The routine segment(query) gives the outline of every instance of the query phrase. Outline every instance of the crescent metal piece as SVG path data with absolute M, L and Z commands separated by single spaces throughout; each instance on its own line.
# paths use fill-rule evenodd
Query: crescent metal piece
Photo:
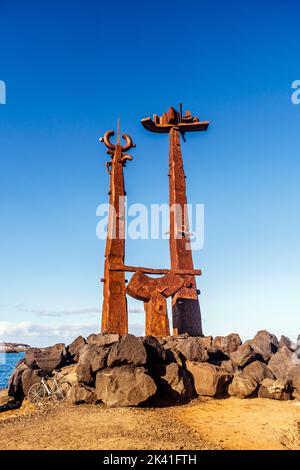
M 113 130 L 108 130 L 104 135 L 104 136 L 99 139 L 101 142 L 105 142 L 104 143 L 109 149 L 113 150 L 115 149 L 115 145 L 110 142 L 109 138 L 115 134 Z
M 126 145 L 121 147 L 122 149 L 122 153 L 124 150 L 124 152 L 130 149 L 131 148 L 135 148 L 136 146 L 133 142 L 131 137 L 127 134 L 123 133 L 125 134 L 122 134 L 123 139 L 126 141 Z
M 125 162 L 127 160 L 131 161 L 132 159 L 133 161 L 133 157 L 131 155 L 126 154 L 122 155 L 121 160 L 123 162 Z
M 107 146 L 109 150 L 114 151 L 116 147 L 117 144 L 113 144 L 110 140 L 110 137 L 114 136 L 115 132 L 112 130 L 108 130 L 104 135 L 104 136 L 99 139 L 102 142 Z M 131 137 L 127 134 L 124 133 L 122 136 L 125 141 L 126 142 L 124 146 L 120 146 L 122 152 L 126 152 L 131 148 L 137 147 L 136 146 L 133 142 Z

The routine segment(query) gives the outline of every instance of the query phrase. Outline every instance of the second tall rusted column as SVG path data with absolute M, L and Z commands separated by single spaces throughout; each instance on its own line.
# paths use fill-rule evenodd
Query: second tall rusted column
M 142 125 L 151 132 L 158 133 L 168 133 L 170 141 L 169 154 L 169 194 L 170 216 L 170 246 L 171 272 L 184 277 L 184 284 L 172 294 L 173 334 L 187 333 L 192 336 L 202 336 L 201 315 L 195 278 L 198 273 L 194 269 L 190 241 L 185 178 L 181 148 L 181 136 L 188 132 L 206 131 L 209 125 L 209 121 L 200 121 L 197 117 L 193 117 L 188 110 L 182 115 L 182 105 L 179 112 L 172 107 L 160 116 L 153 114 L 153 120 L 149 117 L 142 119 Z
M 170 246 L 171 268 L 172 271 L 183 270 L 193 270 L 194 268 L 191 248 L 190 245 L 189 226 L 187 208 L 186 186 L 180 140 L 181 136 L 179 128 L 174 127 L 170 130 L 169 137 L 170 141 L 169 152 L 169 194 L 170 216 L 170 237 L 169 242 Z M 187 333 L 192 336 L 202 336 L 201 314 L 197 291 L 195 276 L 190 276 L 185 276 L 185 282 L 183 287 L 174 295 L 172 300 L 173 330 L 174 334 Z

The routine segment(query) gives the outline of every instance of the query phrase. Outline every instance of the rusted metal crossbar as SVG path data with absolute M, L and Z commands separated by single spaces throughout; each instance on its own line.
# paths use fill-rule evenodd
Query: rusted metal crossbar
M 172 272 L 179 275 L 184 276 L 193 275 L 197 276 L 201 276 L 202 274 L 201 270 L 197 269 L 191 270 L 186 270 L 182 269 L 174 270 L 169 269 L 153 268 L 139 267 L 124 265 L 118 265 L 112 264 L 109 269 L 112 271 L 116 271 L 135 272 L 139 270 L 144 273 L 148 274 L 159 275 L 163 275 Z

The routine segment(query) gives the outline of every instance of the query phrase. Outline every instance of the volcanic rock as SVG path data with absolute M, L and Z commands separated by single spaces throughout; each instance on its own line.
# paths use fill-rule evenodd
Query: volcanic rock
M 108 352 L 105 348 L 96 344 L 87 344 L 82 348 L 80 352 L 78 365 L 77 370 L 77 377 L 78 381 L 87 384 L 91 384 L 93 381 L 93 373 L 94 373 L 105 368 L 107 364 L 107 360 Z
M 266 362 L 268 362 L 272 356 L 274 354 L 277 352 L 279 344 L 278 340 L 275 335 L 271 334 L 265 330 L 260 330 L 256 335 L 250 342 L 251 346 L 256 353 Z
M 187 361 L 186 363 L 186 367 L 192 377 L 195 390 L 198 395 L 209 396 L 218 396 L 223 394 L 225 390 L 225 385 L 229 382 L 231 378 L 231 374 L 222 369 L 218 368 L 218 367 L 208 363 L 202 363 Z
M 253 378 L 248 376 L 243 376 L 243 375 L 242 371 L 240 371 L 235 374 L 231 383 L 228 388 L 228 391 L 229 395 L 234 396 L 241 398 L 245 398 L 251 396 L 256 390 L 258 386 L 258 385 L 257 381 Z
M 65 381 L 72 385 L 77 383 L 77 370 L 78 366 L 77 364 L 74 364 L 67 366 L 58 371 L 55 376 L 58 381 L 63 379 Z
M 293 389 L 293 397 L 299 400 L 300 398 L 300 365 L 296 365 L 298 366 L 293 367 L 290 372 L 289 374 L 289 378 L 291 381 L 291 382 Z
M 254 361 L 257 360 L 257 354 L 252 347 L 250 343 L 251 342 L 245 342 L 245 343 L 238 347 L 238 349 L 230 354 L 230 358 L 233 362 L 233 363 L 242 368 Z
M 290 349 L 285 346 L 282 346 L 275 355 L 273 355 L 268 364 L 269 369 L 271 370 L 277 379 L 281 379 L 288 380 L 290 377 L 290 373 L 295 366 L 299 364 L 299 360 L 296 355 L 296 353 L 293 353 Z
M 261 384 L 263 380 L 267 378 L 272 379 L 274 379 L 274 376 L 270 369 L 269 369 L 265 363 L 258 361 L 254 361 L 254 362 L 245 367 L 242 372 L 242 376 L 245 377 L 254 379 L 257 383 L 257 384 Z
M 231 352 L 232 353 L 235 352 L 242 343 L 241 339 L 239 335 L 235 333 L 233 333 L 226 336 L 218 336 L 213 340 L 212 347 L 223 352 L 224 354 L 229 356 Z
M 40 383 L 41 379 L 39 375 L 38 376 L 39 371 L 38 370 L 34 370 L 30 368 L 26 368 L 28 369 L 24 370 L 21 379 L 22 387 L 24 395 L 27 396 L 30 387 L 36 383 Z
M 102 334 L 91 334 L 87 339 L 88 344 L 95 344 L 99 346 L 106 347 L 108 347 L 119 341 L 120 337 L 119 334 L 108 333 L 104 334 L 100 333 Z
M 217 366 L 221 369 L 232 375 L 233 375 L 238 371 L 238 367 L 232 360 L 228 359 L 229 360 L 216 361 L 212 362 L 210 361 L 212 364 Z
M 175 349 L 174 349 L 168 348 L 170 349 L 166 349 L 166 357 L 165 361 L 167 364 L 174 363 L 172 362 L 176 363 L 182 367 L 184 366 L 184 359 L 180 352 Z
M 278 400 L 289 400 L 291 397 L 291 390 L 290 383 L 286 380 L 281 379 L 275 380 L 269 379 L 265 379 L 262 383 L 259 389 L 258 394 L 258 398 L 266 398 Z
M 272 372 L 268 368 L 265 363 L 258 361 L 254 361 L 244 368 L 243 371 L 238 371 L 234 376 L 231 384 L 229 385 L 228 392 L 231 396 L 236 396 L 240 398 L 245 398 L 251 396 L 253 396 L 259 385 L 267 378 L 274 379 Z
M 198 338 L 194 337 L 189 338 L 179 342 L 176 346 L 176 350 L 182 354 L 186 360 L 198 362 L 203 362 L 207 361 L 209 357 L 207 351 L 202 342 Z
M 166 359 L 166 352 L 165 350 L 156 337 L 152 336 L 147 336 L 142 339 L 147 355 L 147 361 L 148 365 L 152 367 L 155 364 L 161 363 L 165 361 Z
M 171 339 L 167 341 L 163 344 L 163 348 L 166 350 L 170 349 L 175 350 L 177 345 L 178 345 L 179 341 L 177 340 L 175 340 L 171 338 Z
M 142 339 L 134 336 L 134 335 L 129 334 L 121 337 L 121 339 L 112 346 L 109 353 L 107 363 L 109 367 L 117 366 L 125 364 L 144 365 L 147 363 L 147 356 L 145 348 Z
M 145 368 L 141 367 L 136 367 L 132 365 L 124 365 L 119 367 L 109 368 L 97 373 L 96 378 L 96 387 L 97 399 L 102 401 L 108 406 L 137 406 L 145 401 L 156 393 L 157 388 L 153 380 L 146 372 Z
M 297 344 L 293 342 L 287 337 L 283 335 L 282 335 L 280 339 L 279 346 L 279 348 L 283 348 L 281 347 L 285 346 L 293 352 L 297 350 Z
M 75 405 L 82 404 L 95 404 L 97 400 L 97 397 L 95 388 L 89 387 L 85 385 L 79 384 L 75 384 L 77 385 L 72 386 L 68 399 L 71 403 Z
M 73 360 L 77 362 L 79 359 L 79 355 L 81 350 L 86 344 L 86 343 L 85 339 L 81 336 L 79 336 L 68 346 L 67 347 L 67 351 L 71 356 L 73 359 Z
M 60 343 L 53 346 L 41 349 L 37 348 L 32 348 L 26 351 L 26 363 L 29 367 L 34 368 L 38 368 L 46 371 L 50 373 L 51 372 L 62 364 L 66 355 L 65 344 Z
M 203 346 L 205 348 L 208 350 L 211 346 L 212 348 L 213 338 L 212 336 L 204 336 L 202 337 L 197 337 L 198 340 Z
M 8 397 L 12 397 L 16 400 L 21 400 L 24 396 L 24 394 L 22 386 L 22 375 L 24 371 L 28 369 L 28 366 L 23 362 L 21 362 L 14 370 L 9 380 L 8 389 Z
M 159 376 L 159 389 L 164 397 L 173 399 L 178 401 L 184 399 L 193 397 L 193 386 L 190 379 L 188 372 L 184 368 L 180 366 L 176 363 L 171 363 L 167 365 L 162 365 L 157 368 L 156 372 Z

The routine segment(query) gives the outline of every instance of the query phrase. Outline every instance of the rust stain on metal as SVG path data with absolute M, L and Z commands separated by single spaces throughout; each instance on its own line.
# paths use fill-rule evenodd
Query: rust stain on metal
M 170 334 L 169 324 L 167 312 L 167 306 L 166 299 L 177 292 L 184 284 L 184 278 L 171 272 L 159 278 L 152 278 L 148 276 L 139 268 L 132 277 L 128 285 L 126 290 L 129 295 L 135 299 L 143 301 L 146 315 L 146 322 L 145 331 L 146 335 L 161 336 L 166 336 Z
M 142 271 L 144 273 L 161 275 L 163 274 L 167 274 L 171 272 L 171 269 L 157 268 L 153 268 L 139 267 L 124 265 L 113 264 L 110 266 L 110 270 L 114 271 L 118 271 L 135 272 L 138 270 Z M 190 275 L 199 276 L 202 274 L 201 270 L 197 269 L 189 270 L 180 269 L 176 270 L 172 270 L 173 273 L 181 275 Z

